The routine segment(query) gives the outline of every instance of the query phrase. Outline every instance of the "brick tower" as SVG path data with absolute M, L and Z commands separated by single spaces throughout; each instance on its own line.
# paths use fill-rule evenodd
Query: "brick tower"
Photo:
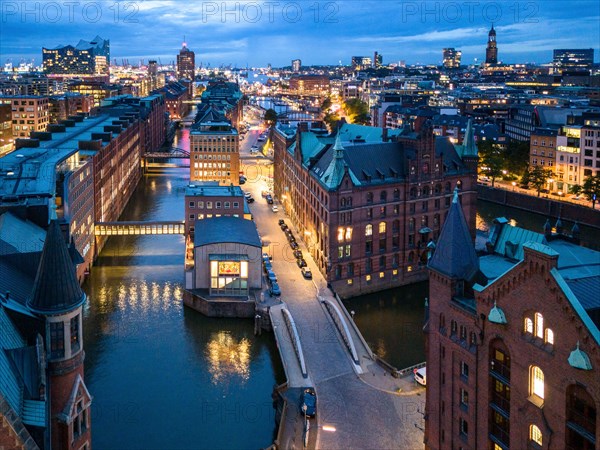
M 477 338 L 478 322 L 472 284 L 480 276 L 479 261 L 474 249 L 473 240 L 461 206 L 457 188 L 455 190 L 451 206 L 441 232 L 436 249 L 428 264 L 430 293 L 429 316 L 426 326 L 427 377 L 430 381 L 426 393 L 425 436 L 425 448 L 432 450 L 458 447 L 461 442 L 453 441 L 454 436 L 463 435 L 467 436 L 462 444 L 465 448 L 476 448 L 473 431 L 469 434 L 465 424 L 475 423 L 475 408 L 460 409 L 466 398 L 474 399 L 476 394 L 477 350 L 475 344 Z
M 51 448 L 55 450 L 70 450 L 91 449 L 91 425 L 90 408 L 92 399 L 84 383 L 84 358 L 82 324 L 82 306 L 87 299 L 78 282 L 75 269 L 56 217 L 50 222 L 31 296 L 27 303 L 30 310 L 45 319 L 45 338 L 48 364 L 51 440 Z

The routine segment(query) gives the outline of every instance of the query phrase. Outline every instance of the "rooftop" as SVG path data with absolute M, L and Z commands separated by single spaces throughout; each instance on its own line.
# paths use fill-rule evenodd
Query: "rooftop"
M 253 221 L 235 217 L 214 217 L 195 221 L 195 230 L 194 243 L 195 247 L 223 243 L 236 243 L 256 247 L 261 247 L 262 245 L 255 223 Z
M 227 186 L 219 185 L 219 182 L 213 181 L 208 181 L 204 182 L 195 182 L 187 186 L 185 192 L 185 196 L 206 196 L 210 197 L 212 196 L 217 197 L 229 195 L 233 197 L 244 197 L 244 193 L 240 186 L 232 186 L 234 185 Z

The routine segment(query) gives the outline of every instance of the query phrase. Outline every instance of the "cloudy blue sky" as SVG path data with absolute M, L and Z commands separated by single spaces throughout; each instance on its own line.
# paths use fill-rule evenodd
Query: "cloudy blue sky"
M 496 29 L 500 60 L 504 62 L 549 62 L 554 48 L 594 48 L 596 62 L 600 53 L 600 3 L 596 0 L 569 1 L 551 0 L 527 1 L 444 0 L 438 1 L 357 1 L 283 0 L 261 1 L 141 0 L 134 1 L 98 0 L 1 0 L 0 5 L 0 61 L 3 65 L 10 58 L 16 65 L 23 57 L 41 63 L 41 46 L 52 47 L 62 44 L 76 44 L 79 39 L 89 40 L 98 35 L 111 40 L 111 58 L 136 63 L 141 59 L 158 58 L 164 63 L 174 60 L 185 35 L 189 47 L 195 51 L 197 63 L 216 65 L 261 66 L 271 63 L 275 66 L 289 65 L 292 58 L 301 58 L 304 65 L 349 63 L 352 55 L 372 55 L 375 50 L 383 55 L 385 64 L 401 61 L 408 63 L 440 63 L 442 47 L 454 47 L 463 51 L 463 64 L 484 60 L 487 35 L 492 21 Z

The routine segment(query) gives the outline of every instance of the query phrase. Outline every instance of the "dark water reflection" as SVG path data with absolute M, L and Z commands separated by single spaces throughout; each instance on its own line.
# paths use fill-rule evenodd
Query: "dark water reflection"
M 256 449 L 273 443 L 275 424 L 271 396 L 273 385 L 285 379 L 272 335 L 254 337 L 252 320 L 209 319 L 182 306 L 184 244 L 182 236 L 140 236 L 136 237 L 114 237 L 108 242 L 84 287 L 89 297 L 84 316 L 87 385 L 93 397 L 93 445 L 95 449 L 190 449 L 207 448 Z M 182 220 L 184 212 L 184 188 L 187 183 L 185 169 L 176 169 L 167 174 L 150 176 L 142 180 L 121 220 Z

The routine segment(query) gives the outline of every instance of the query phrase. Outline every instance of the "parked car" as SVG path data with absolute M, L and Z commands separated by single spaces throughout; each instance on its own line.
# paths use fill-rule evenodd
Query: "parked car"
M 285 224 L 285 221 L 283 219 L 279 219 L 278 223 L 280 226 Z
M 265 190 L 264 189 L 261 193 L 261 195 L 264 199 L 265 198 L 269 195 L 269 192 Z
M 245 193 L 244 191 L 244 195 L 247 199 L 248 198 L 252 197 L 252 194 L 250 192 L 246 191 Z
M 304 258 L 303 257 L 302 251 L 298 249 L 293 252 L 294 256 L 296 259 L 300 258 Z
M 421 367 L 420 369 L 416 369 L 414 372 L 414 378 L 417 383 L 423 386 L 426 386 L 426 367 Z
M 312 279 L 312 272 L 306 267 L 302 267 L 301 270 L 301 272 L 304 278 L 307 279 Z
M 307 263 L 306 262 L 303 258 L 300 258 L 296 260 L 298 267 L 302 268 L 306 267 Z
M 273 205 L 272 207 L 272 211 L 275 213 L 279 212 L 278 211 L 278 207 L 277 205 Z
M 263 260 L 272 260 L 273 258 L 271 254 L 270 256 L 267 252 L 263 252 L 262 255 Z
M 267 260 L 268 261 L 263 261 L 264 269 L 266 274 L 267 272 L 267 275 L 270 270 L 272 273 L 272 264 L 271 262 Z
M 281 226 L 281 230 L 285 232 L 286 230 L 287 232 L 288 228 L 287 224 L 282 224 Z
M 314 417 L 316 414 L 316 394 L 313 388 L 305 388 L 302 394 L 300 409 L 302 413 L 309 417 Z
M 252 203 L 256 200 L 252 197 L 248 197 L 250 198 L 247 198 L 247 203 Z
M 240 177 L 239 182 L 240 186 L 241 185 L 245 184 L 246 180 L 245 178 Z
M 270 282 L 272 283 L 277 282 L 277 277 L 275 273 L 271 270 L 268 270 L 267 272 L 267 276 Z
M 298 245 L 296 241 L 291 241 L 290 243 L 290 247 L 294 250 L 298 249 L 299 246 Z
M 273 282 L 269 290 L 269 294 L 272 296 L 279 296 L 281 295 L 281 291 L 279 286 L 277 282 Z
M 268 204 L 273 204 L 274 202 L 273 198 L 270 194 L 266 196 L 266 200 Z

